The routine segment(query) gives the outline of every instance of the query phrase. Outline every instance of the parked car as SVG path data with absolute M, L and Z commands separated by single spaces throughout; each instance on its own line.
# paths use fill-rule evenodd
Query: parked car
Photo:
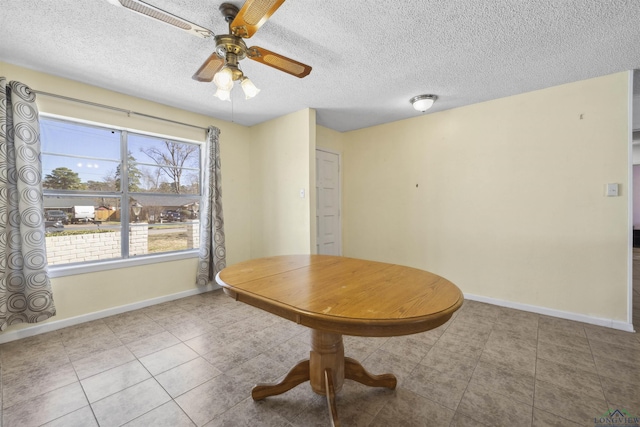
M 161 222 L 170 222 L 181 221 L 182 218 L 180 212 L 176 210 L 166 210 L 162 212 L 161 211 L 160 219 L 161 217 Z
M 69 221 L 66 213 L 61 210 L 50 210 L 46 212 L 45 216 L 45 220 L 49 222 L 52 222 L 59 221 L 63 224 L 68 224 Z
M 64 226 L 61 220 L 45 220 L 45 231 L 48 233 L 64 231 Z

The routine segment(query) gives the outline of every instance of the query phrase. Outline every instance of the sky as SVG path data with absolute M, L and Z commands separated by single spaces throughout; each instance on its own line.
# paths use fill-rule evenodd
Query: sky
M 94 127 L 82 126 L 43 118 L 40 123 L 41 139 L 41 146 L 44 176 L 50 174 L 52 170 L 58 167 L 66 167 L 78 173 L 83 183 L 89 180 L 102 181 L 107 174 L 114 174 L 119 163 L 120 153 L 120 132 Z M 67 154 L 70 156 L 61 156 L 57 154 Z
M 114 177 L 120 160 L 121 133 L 116 130 L 72 123 L 42 117 L 40 121 L 42 159 L 43 167 L 43 179 L 56 168 L 63 167 L 70 169 L 78 174 L 82 182 L 92 181 L 104 181 L 106 176 Z M 162 148 L 164 139 L 129 133 L 129 151 L 139 163 L 138 167 L 156 171 L 158 167 L 146 166 L 143 164 L 155 165 L 155 162 L 142 151 L 151 147 Z M 198 157 L 192 157 L 197 168 Z

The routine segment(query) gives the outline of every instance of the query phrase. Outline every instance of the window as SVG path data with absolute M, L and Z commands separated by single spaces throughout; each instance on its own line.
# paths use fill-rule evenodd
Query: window
M 47 254 L 49 265 L 74 265 L 105 260 L 138 258 L 156 254 L 185 252 L 199 247 L 199 220 L 201 146 L 197 143 L 152 136 L 134 132 L 48 118 L 40 118 L 41 134 Z

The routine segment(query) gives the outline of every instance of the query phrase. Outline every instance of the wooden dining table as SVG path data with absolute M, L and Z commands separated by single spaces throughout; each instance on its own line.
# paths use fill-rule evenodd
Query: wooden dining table
M 311 344 L 310 357 L 296 364 L 278 384 L 257 384 L 252 390 L 252 399 L 257 400 L 283 393 L 308 380 L 313 391 L 326 396 L 332 425 L 339 426 L 334 394 L 341 390 L 345 378 L 373 387 L 396 388 L 397 380 L 393 374 L 374 375 L 366 371 L 357 360 L 344 356 L 343 335 L 374 337 L 387 337 L 413 334 L 429 330 L 444 324 L 463 303 L 463 293 L 451 282 L 437 275 L 423 270 L 399 265 L 338 256 L 316 255 L 287 255 L 261 258 L 238 263 L 220 271 L 216 277 L 217 283 L 223 287 L 225 293 L 235 299 L 310 328 L 311 332 Z

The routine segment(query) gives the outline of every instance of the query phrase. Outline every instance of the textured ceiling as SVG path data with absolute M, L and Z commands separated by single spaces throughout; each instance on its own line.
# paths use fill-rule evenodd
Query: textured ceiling
M 249 126 L 308 107 L 317 109 L 317 123 L 341 132 L 417 116 L 408 101 L 414 95 L 430 93 L 440 96 L 430 113 L 579 80 L 640 68 L 640 1 L 636 0 L 461 0 L 359 0 L 288 0 L 246 44 L 260 46 L 313 66 L 313 72 L 302 80 L 250 60 L 241 61 L 242 69 L 262 91 L 255 99 L 245 100 L 239 87 L 234 89 L 231 103 L 214 99 L 215 84 L 196 82 L 190 78 L 214 49 L 214 40 L 198 38 L 165 24 L 112 5 L 105 0 L 1 0 L 0 5 L 0 60 Z M 219 2 L 208 0 L 145 0 L 151 4 L 221 34 L 228 28 L 218 10 Z M 240 7 L 243 1 L 232 1 Z

